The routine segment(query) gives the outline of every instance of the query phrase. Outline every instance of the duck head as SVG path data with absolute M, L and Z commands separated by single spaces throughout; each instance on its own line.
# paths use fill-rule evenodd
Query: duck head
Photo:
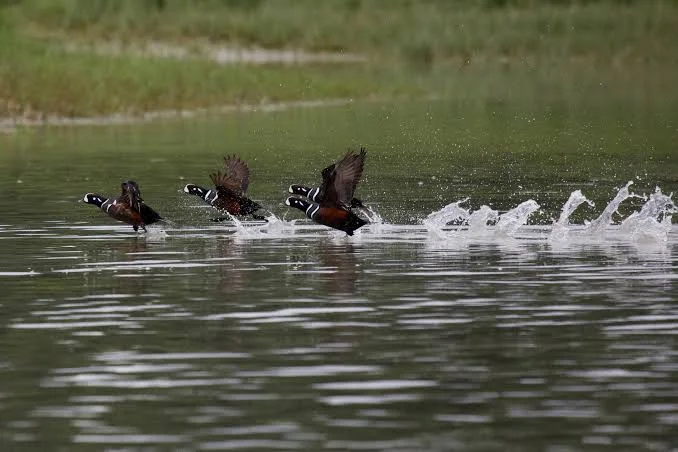
M 308 217 L 314 220 L 316 215 L 320 209 L 320 205 L 316 203 L 313 203 L 297 197 L 288 197 L 285 202 L 286 205 L 296 208 L 306 213 Z
M 101 205 L 108 199 L 98 194 L 88 193 L 84 196 L 83 200 L 85 203 L 92 204 L 98 207 L 99 207 L 103 206 Z
M 204 197 L 207 192 L 207 190 L 203 188 L 193 184 L 187 184 L 184 188 L 183 190 L 184 192 L 204 198 Z
M 303 211 L 306 211 L 307 209 L 311 204 L 311 203 L 307 201 L 297 197 L 289 197 L 285 200 L 285 204 L 288 206 L 296 208 Z
M 293 194 L 307 197 L 311 189 L 308 187 L 294 184 L 289 186 L 288 191 Z

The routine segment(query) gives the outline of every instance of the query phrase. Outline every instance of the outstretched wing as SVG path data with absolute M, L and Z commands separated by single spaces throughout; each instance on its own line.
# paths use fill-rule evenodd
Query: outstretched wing
M 249 170 L 245 162 L 234 155 L 230 156 L 224 157 L 225 167 L 223 174 L 220 170 L 215 173 L 209 174 L 212 181 L 217 188 L 225 188 L 239 195 L 243 195 L 246 193 L 249 183 Z
M 322 172 L 323 181 L 321 187 L 321 192 L 324 193 L 323 202 L 324 204 L 336 206 L 348 210 L 351 208 L 351 202 L 352 198 L 362 174 L 366 155 L 366 150 L 362 147 L 359 154 L 349 150 L 344 157 L 338 162 L 325 168 Z
M 143 200 L 140 195 L 140 190 L 138 185 L 135 181 L 129 180 L 121 184 L 121 195 L 119 201 L 124 203 L 137 212 L 141 212 L 141 207 L 143 203 Z

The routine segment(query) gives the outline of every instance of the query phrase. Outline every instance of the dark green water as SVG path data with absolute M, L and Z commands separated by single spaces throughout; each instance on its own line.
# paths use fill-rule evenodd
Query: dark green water
M 551 225 L 571 192 L 580 188 L 596 207 L 580 207 L 571 218 L 577 226 L 598 216 L 627 180 L 636 194 L 650 195 L 658 184 L 665 194 L 678 190 L 678 109 L 639 102 L 522 105 L 518 110 L 501 103 L 467 105 L 442 101 L 413 104 L 358 104 L 342 107 L 239 114 L 183 122 L 109 127 L 31 129 L 0 137 L 0 444 L 3 450 L 536 450 L 669 450 L 677 446 L 678 412 L 678 257 L 678 233 L 675 224 L 662 240 L 649 242 L 612 224 L 604 234 L 550 241 Z M 369 150 L 360 196 L 385 220 L 351 238 L 310 225 L 283 205 L 289 183 L 318 181 L 321 168 L 359 144 Z M 243 229 L 207 221 L 213 213 L 179 190 L 188 182 L 207 185 L 223 154 L 237 153 L 249 162 L 252 173 L 250 195 L 285 221 L 265 227 L 249 224 Z M 542 206 L 513 236 L 461 231 L 433 234 L 420 224 L 428 214 L 466 196 L 473 211 L 486 204 L 502 213 L 531 198 Z M 116 196 L 121 180 L 138 180 L 146 201 L 174 223 L 140 235 L 80 201 L 88 190 Z M 616 224 L 647 202 L 634 197 L 622 202 Z

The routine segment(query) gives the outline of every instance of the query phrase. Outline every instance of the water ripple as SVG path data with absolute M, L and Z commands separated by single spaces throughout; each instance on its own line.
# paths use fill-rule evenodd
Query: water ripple
M 304 222 L 283 231 L 240 230 L 229 225 L 169 227 L 150 237 L 116 226 L 97 227 L 63 222 L 25 233 L 57 235 L 31 238 L 3 230 L 3 246 L 16 237 L 16 256 L 0 264 L 5 318 L 0 369 L 0 403 L 10 411 L 2 439 L 35 448 L 47 432 L 59 430 L 59 445 L 130 450 L 194 449 L 313 450 L 502 450 L 506 432 L 526 438 L 522 444 L 537 449 L 555 448 L 548 438 L 564 438 L 562 446 L 605 445 L 638 449 L 655 440 L 658 451 L 671 448 L 665 433 L 678 425 L 678 399 L 675 394 L 678 355 L 671 340 L 678 330 L 675 289 L 678 243 L 674 229 L 661 249 L 640 247 L 614 230 L 603 240 L 576 240 L 565 244 L 548 241 L 549 226 L 521 226 L 513 237 L 471 236 L 467 230 L 446 230 L 432 238 L 423 225 L 382 225 L 348 238 Z
M 382 395 L 358 395 L 332 396 L 320 397 L 319 400 L 323 403 L 332 406 L 361 405 L 377 405 L 407 402 L 414 402 L 422 399 L 424 396 L 417 394 L 386 394 Z
M 379 380 L 375 381 L 338 382 L 321 383 L 312 386 L 317 389 L 328 390 L 385 390 L 400 389 L 417 388 L 438 386 L 437 382 L 429 380 Z
M 123 445 L 128 444 L 138 445 L 139 444 L 173 444 L 186 442 L 189 438 L 181 435 L 157 434 L 152 435 L 148 434 L 129 434 L 127 433 L 118 435 L 114 434 L 110 435 L 96 434 L 79 434 L 74 436 L 73 442 L 77 444 L 119 444 Z
M 284 367 L 275 368 L 257 371 L 242 371 L 235 374 L 240 377 L 282 377 L 329 376 L 354 373 L 366 373 L 373 374 L 380 373 L 381 368 L 379 366 L 357 365 L 322 365 L 320 366 L 306 366 Z

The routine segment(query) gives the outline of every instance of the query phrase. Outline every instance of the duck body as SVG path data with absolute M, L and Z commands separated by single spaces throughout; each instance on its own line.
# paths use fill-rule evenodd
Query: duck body
M 145 231 L 145 226 L 161 221 L 163 218 L 154 210 L 150 206 L 146 205 L 140 195 L 140 190 L 138 184 L 134 181 L 126 181 L 121 184 L 121 196 L 115 199 L 107 198 L 101 195 L 93 193 L 88 193 L 84 196 L 83 201 L 98 207 L 116 220 L 132 225 L 136 232 L 140 227 Z
M 316 222 L 345 232 L 350 236 L 357 229 L 368 223 L 350 210 L 354 207 L 363 207 L 362 202 L 353 196 L 363 171 L 366 150 L 362 147 L 359 153 L 350 151 L 339 161 L 329 166 L 322 171 L 322 183 L 319 187 L 313 188 L 296 184 L 289 187 L 290 192 L 308 198 L 304 199 L 297 197 L 288 197 L 285 202 L 288 206 L 304 211 L 309 218 Z
M 254 213 L 262 207 L 258 204 L 245 196 L 249 185 L 249 169 L 243 160 L 234 155 L 225 157 L 224 156 L 225 170 L 222 174 L 220 170 L 209 175 L 215 187 L 214 189 L 209 189 L 193 184 L 188 184 L 183 188 L 184 192 L 200 197 L 204 201 L 220 211 L 224 211 L 234 216 L 240 216 L 251 215 L 257 219 L 264 219 Z
M 349 210 L 333 207 L 324 207 L 318 203 L 310 202 L 301 198 L 295 197 L 288 197 L 285 202 L 288 206 L 296 208 L 304 212 L 306 216 L 317 223 L 339 230 L 346 232 L 347 235 L 352 236 L 354 231 L 368 223 Z
M 187 184 L 184 188 L 184 192 L 195 195 L 201 198 L 207 203 L 219 210 L 225 211 L 232 215 L 237 216 L 251 215 L 261 208 L 259 204 L 226 188 L 220 187 L 213 189 L 208 189 L 192 184 Z
M 289 193 L 305 197 L 309 199 L 314 202 L 322 202 L 324 198 L 324 194 L 325 193 L 321 192 L 321 187 L 310 187 L 302 185 L 297 184 L 293 184 L 288 188 Z M 363 208 L 365 207 L 361 200 L 355 197 L 350 200 L 350 208 Z

